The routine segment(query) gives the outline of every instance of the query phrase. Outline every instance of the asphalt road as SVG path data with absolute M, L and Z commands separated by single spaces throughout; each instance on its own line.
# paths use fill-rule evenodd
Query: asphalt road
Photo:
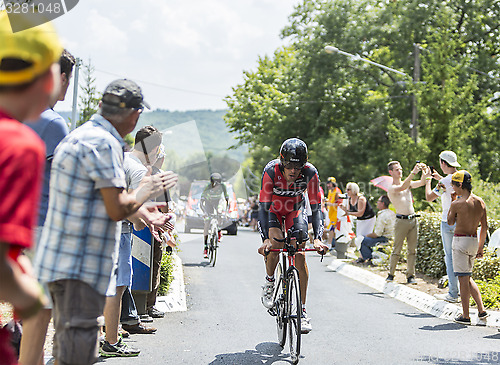
M 159 329 L 155 335 L 133 335 L 125 342 L 142 350 L 138 358 L 104 359 L 105 363 L 146 365 L 167 364 L 220 365 L 291 364 L 287 348 L 281 349 L 278 345 L 274 318 L 269 315 L 260 302 L 260 293 L 264 275 L 263 258 L 255 252 L 261 241 L 257 233 L 241 229 L 236 236 L 224 236 L 215 267 L 209 267 L 202 256 L 202 232 L 182 235 L 181 252 L 186 286 L 188 311 L 184 312 L 170 313 L 163 319 L 155 320 L 154 325 Z M 319 254 L 307 253 L 310 275 L 307 307 L 314 330 L 303 338 L 300 364 L 412 364 L 417 363 L 440 364 L 500 364 L 500 333 L 493 328 L 464 326 L 433 317 L 326 268 L 332 259 L 327 257 L 321 263 Z

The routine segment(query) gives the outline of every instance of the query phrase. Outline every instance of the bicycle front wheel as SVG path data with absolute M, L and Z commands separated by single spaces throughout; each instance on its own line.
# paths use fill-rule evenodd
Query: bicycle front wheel
M 287 276 L 287 289 L 288 307 L 287 309 L 288 325 L 289 343 L 291 359 L 293 364 L 297 364 L 299 360 L 301 341 L 301 324 L 302 306 L 300 290 L 298 270 L 292 269 Z
M 287 324 L 286 310 L 285 291 L 283 287 L 282 268 L 281 263 L 278 263 L 277 269 L 275 274 L 276 282 L 276 286 L 274 295 L 274 299 L 276 314 L 277 329 L 278 337 L 278 341 L 279 345 L 283 348 L 286 342 Z

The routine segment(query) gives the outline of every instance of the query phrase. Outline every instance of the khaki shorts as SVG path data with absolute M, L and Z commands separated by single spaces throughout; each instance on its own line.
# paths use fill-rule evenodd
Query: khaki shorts
M 463 236 L 454 236 L 452 243 L 452 250 L 453 266 L 454 272 L 456 276 L 470 276 L 472 273 L 473 264 L 476 257 L 479 245 L 477 237 Z
M 99 293 L 84 282 L 77 280 L 58 280 L 58 281 L 47 283 L 54 303 L 53 310 L 53 315 L 55 332 L 54 341 L 53 355 L 57 360 L 59 365 L 71 364 L 74 365 L 83 365 L 92 364 L 97 360 L 98 354 L 98 343 L 99 321 L 98 317 L 102 315 L 105 301 L 105 296 Z

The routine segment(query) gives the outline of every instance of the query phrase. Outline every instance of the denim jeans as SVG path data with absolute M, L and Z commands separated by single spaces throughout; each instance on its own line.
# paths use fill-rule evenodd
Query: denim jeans
M 139 315 L 138 314 L 133 296 L 132 295 L 129 288 L 127 287 L 122 297 L 122 306 L 120 320 L 121 324 L 134 325 L 140 323 Z
M 448 222 L 441 221 L 441 234 L 444 252 L 445 254 L 445 262 L 447 275 L 448 277 L 449 295 L 454 298 L 458 298 L 458 280 L 454 273 L 453 265 L 452 252 L 452 244 L 455 226 L 451 226 L 446 223 Z
M 366 260 L 372 258 L 372 247 L 379 243 L 388 241 L 386 237 L 382 236 L 375 238 L 368 237 L 364 237 L 363 241 L 361 243 L 360 251 L 362 258 Z

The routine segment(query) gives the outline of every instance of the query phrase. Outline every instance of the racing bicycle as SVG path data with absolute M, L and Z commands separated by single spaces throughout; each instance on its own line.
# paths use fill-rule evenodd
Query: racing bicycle
M 217 250 L 219 242 L 218 214 L 209 215 L 210 222 L 208 234 L 208 251 L 209 263 L 213 266 L 215 266 L 217 255 Z
M 274 305 L 267 311 L 272 315 L 276 317 L 278 340 L 279 345 L 284 348 L 288 333 L 288 340 L 291 359 L 293 364 L 297 364 L 299 360 L 301 344 L 301 328 L 302 306 L 300 285 L 298 269 L 295 266 L 295 255 L 297 252 L 312 251 L 317 251 L 312 248 L 298 248 L 309 239 L 301 230 L 298 233 L 298 239 L 292 239 L 293 231 L 289 229 L 284 239 L 275 239 L 276 241 L 285 243 L 283 249 L 270 249 L 269 252 L 280 252 L 280 261 L 277 266 L 275 276 L 277 280 L 273 297 Z
M 221 235 L 220 228 L 225 216 L 225 212 L 221 213 L 217 211 L 211 214 L 206 218 L 210 220 L 207 243 L 208 243 L 207 253 L 209 258 L 209 262 L 213 267 L 216 264 L 217 252 Z

